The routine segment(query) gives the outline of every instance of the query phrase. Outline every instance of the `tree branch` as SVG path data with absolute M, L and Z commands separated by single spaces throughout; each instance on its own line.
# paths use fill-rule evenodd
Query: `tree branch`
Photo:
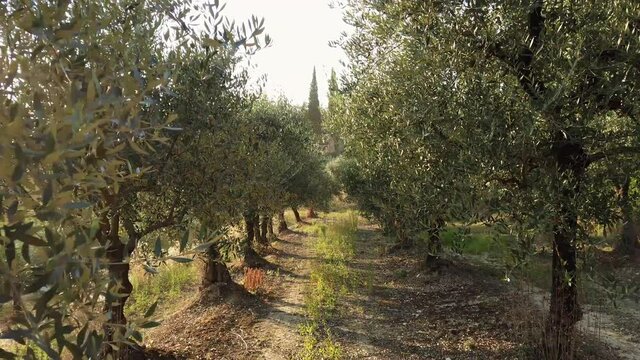
M 608 158 L 609 157 L 628 154 L 640 154 L 640 146 L 623 146 L 615 148 L 606 151 L 599 152 L 588 156 L 588 162 L 591 163 Z
M 538 100 L 542 98 L 546 88 L 545 84 L 533 74 L 532 66 L 536 53 L 541 47 L 541 36 L 544 29 L 545 18 L 542 13 L 544 3 L 543 0 L 534 0 L 529 14 L 528 25 L 528 37 L 529 45 L 523 45 L 519 53 L 515 58 L 511 56 L 503 49 L 503 45 L 498 42 L 489 44 L 486 48 L 486 52 L 509 66 L 515 73 L 522 88 L 529 96 L 533 100 Z
M 157 230 L 174 225 L 186 215 L 186 208 L 183 208 L 176 216 L 176 211 L 180 197 L 179 194 L 177 194 L 168 215 L 165 219 L 157 221 L 149 225 L 143 230 L 139 231 L 140 238 Z

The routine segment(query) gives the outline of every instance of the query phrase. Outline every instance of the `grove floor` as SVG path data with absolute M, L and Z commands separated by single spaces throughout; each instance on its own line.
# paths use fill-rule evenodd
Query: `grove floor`
M 362 281 L 341 300 L 337 312 L 328 323 L 334 341 L 341 347 L 345 359 L 516 359 L 537 358 L 532 349 L 540 338 L 536 330 L 545 311 L 536 303 L 535 294 L 501 281 L 496 273 L 458 257 L 436 271 L 425 269 L 419 251 L 405 251 L 388 254 L 390 240 L 383 236 L 376 225 L 362 219 L 359 226 L 355 255 L 348 267 Z M 305 322 L 305 292 L 309 290 L 311 268 L 316 260 L 313 250 L 314 237 L 307 226 L 303 225 L 280 235 L 265 258 L 269 263 L 266 283 L 256 296 L 244 296 L 226 303 L 208 304 L 194 300 L 165 318 L 162 325 L 146 334 L 146 358 L 154 359 L 299 359 L 303 342 L 299 326 Z M 629 349 L 603 341 L 598 331 L 585 331 L 579 335 L 578 357 L 582 359 L 636 359 Z M 308 222 L 328 222 L 323 217 Z

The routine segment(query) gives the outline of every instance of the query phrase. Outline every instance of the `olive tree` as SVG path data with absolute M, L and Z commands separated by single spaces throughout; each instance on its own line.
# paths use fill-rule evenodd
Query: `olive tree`
M 388 44 L 396 46 L 404 40 L 394 32 L 368 48 L 377 35 L 361 30 L 343 44 L 352 63 L 341 94 L 334 96 L 332 115 L 329 119 L 330 126 L 344 138 L 347 146 L 344 160 L 335 169 L 348 194 L 359 203 L 364 213 L 380 221 L 387 233 L 395 235 L 399 241 L 394 248 L 407 248 L 412 246 L 416 238 L 426 236 L 429 249 L 426 260 L 436 260 L 441 249 L 439 234 L 447 221 L 464 217 L 462 210 L 471 191 L 465 163 L 457 159 L 461 146 L 456 138 L 445 133 L 443 129 L 448 126 L 447 109 L 435 101 L 440 94 L 436 85 L 441 79 L 427 79 L 416 75 L 430 71 L 431 63 L 423 58 L 409 56 L 397 50 L 388 52 L 380 50 Z M 363 25 L 360 29 L 370 29 L 370 25 Z
M 94 322 L 118 322 L 108 312 L 103 320 L 98 309 L 104 296 L 110 297 L 109 277 L 104 277 L 101 269 L 116 270 L 111 262 L 114 248 L 121 243 L 117 226 L 109 227 L 109 201 L 120 189 L 121 185 L 140 177 L 144 169 L 127 167 L 122 153 L 128 148 L 138 149 L 156 141 L 155 129 L 165 126 L 168 119 L 154 119 L 160 122 L 145 121 L 141 104 L 159 87 L 169 81 L 164 72 L 169 68 L 157 62 L 160 52 L 156 42 L 149 40 L 173 10 L 170 1 L 151 7 L 142 5 L 123 8 L 115 4 L 89 4 L 63 1 L 55 5 L 35 3 L 28 6 L 13 2 L 2 7 L 3 65 L 2 158 L 4 162 L 2 177 L 3 241 L 7 256 L 2 268 L 5 294 L 11 294 L 19 310 L 15 317 L 15 328 L 6 335 L 20 342 L 31 341 L 53 358 L 58 358 L 64 348 L 79 356 L 84 353 L 95 357 L 103 342 L 112 340 L 88 325 Z M 27 262 L 26 268 L 16 268 L 15 252 L 17 240 L 21 242 L 22 255 Z M 31 271 L 35 279 L 26 289 L 18 280 L 18 272 Z M 31 247 L 39 247 L 37 262 L 30 262 Z M 32 294 L 34 300 L 28 301 L 24 294 Z M 108 25 L 104 30 L 97 30 L 101 24 Z

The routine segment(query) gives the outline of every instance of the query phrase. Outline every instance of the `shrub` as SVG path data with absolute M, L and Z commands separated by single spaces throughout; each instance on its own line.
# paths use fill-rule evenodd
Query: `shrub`
M 265 274 L 264 270 L 257 268 L 246 268 L 244 276 L 244 286 L 247 291 L 254 293 L 263 285 L 265 278 Z

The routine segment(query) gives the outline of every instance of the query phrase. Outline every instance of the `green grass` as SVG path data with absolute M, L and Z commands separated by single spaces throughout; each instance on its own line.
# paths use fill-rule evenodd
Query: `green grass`
M 309 360 L 324 359 L 328 360 L 341 359 L 343 356 L 341 347 L 332 340 L 331 334 L 328 328 L 324 330 L 325 333 L 321 340 L 317 335 L 320 331 L 318 322 L 309 322 L 304 324 L 300 328 L 300 332 L 304 340 L 301 358 L 305 360 Z
M 149 274 L 142 270 L 133 272 L 131 276 L 131 281 L 133 285 L 133 290 L 132 295 L 127 304 L 126 312 L 128 316 L 142 316 L 151 305 L 158 300 L 158 309 L 166 309 L 170 308 L 176 300 L 184 296 L 184 294 L 196 285 L 200 277 L 199 271 L 195 263 L 190 263 L 186 264 L 169 264 L 162 266 L 158 269 L 158 274 L 154 275 Z
M 305 304 L 308 321 L 300 327 L 300 331 L 304 341 L 304 345 L 301 358 L 306 360 L 319 359 L 342 359 L 342 351 L 339 345 L 333 340 L 327 322 L 336 313 L 341 299 L 358 284 L 358 278 L 351 270 L 348 265 L 354 255 L 357 236 L 358 215 L 354 212 L 329 213 L 324 217 L 329 224 L 324 224 L 319 222 L 305 227 L 305 231 L 313 232 L 316 236 L 314 248 L 319 261 L 311 270 L 311 285 L 305 297 Z
M 478 226 L 473 226 L 466 228 L 458 228 L 460 227 L 448 228 L 442 232 L 441 237 L 443 244 L 447 247 L 458 253 L 476 255 L 489 255 L 496 258 L 503 258 L 509 254 L 508 237 L 504 235 L 493 234 Z
M 444 246 L 450 249 L 454 252 L 459 253 L 488 269 L 490 267 L 493 272 L 504 272 L 507 268 L 511 269 L 507 274 L 509 279 L 524 282 L 546 291 L 551 288 L 551 254 L 549 250 L 551 240 L 542 236 L 536 241 L 538 249 L 544 248 L 548 250 L 528 255 L 524 263 L 514 266 L 511 247 L 517 245 L 514 239 L 508 235 L 492 233 L 491 229 L 478 224 L 465 227 L 461 226 L 452 226 L 443 231 L 441 235 Z M 578 280 L 581 297 L 585 303 L 602 305 L 609 302 L 610 307 L 615 305 L 616 296 L 620 299 L 622 290 L 617 291 L 607 288 L 623 287 L 622 285 L 606 286 L 597 285 L 584 268 L 580 268 L 578 272 Z M 592 273 L 602 274 L 607 271 L 606 266 L 594 261 L 590 261 L 594 267 Z M 603 238 L 598 238 L 601 244 L 605 242 Z
M 345 212 L 351 210 L 356 210 L 357 207 L 352 203 L 344 200 L 343 197 L 339 196 L 334 196 L 331 201 L 329 205 L 329 208 L 336 212 Z
M 450 226 L 441 235 L 444 246 L 455 252 L 466 256 L 471 259 L 477 259 L 480 264 L 491 268 L 495 271 L 503 271 L 507 268 L 512 268 L 507 278 L 525 281 L 541 289 L 548 289 L 551 285 L 551 267 L 549 254 L 533 254 L 528 257 L 526 263 L 513 267 L 512 248 L 516 241 L 508 235 L 495 233 L 489 228 L 480 224 L 474 224 L 469 226 Z
M 126 311 L 127 316 L 132 318 L 141 317 L 154 302 L 158 301 L 158 310 L 167 311 L 174 308 L 177 300 L 181 298 L 196 285 L 200 278 L 199 270 L 194 262 L 188 264 L 168 264 L 160 267 L 158 275 L 151 275 L 142 270 L 131 272 L 130 279 L 134 287 L 131 297 L 127 302 Z M 17 354 L 19 359 L 26 358 L 31 358 L 35 360 L 48 359 L 47 355 L 32 344 L 22 345 L 16 344 L 13 348 L 7 349 Z M 7 303 L 0 306 L 0 321 L 12 314 L 11 304 Z

